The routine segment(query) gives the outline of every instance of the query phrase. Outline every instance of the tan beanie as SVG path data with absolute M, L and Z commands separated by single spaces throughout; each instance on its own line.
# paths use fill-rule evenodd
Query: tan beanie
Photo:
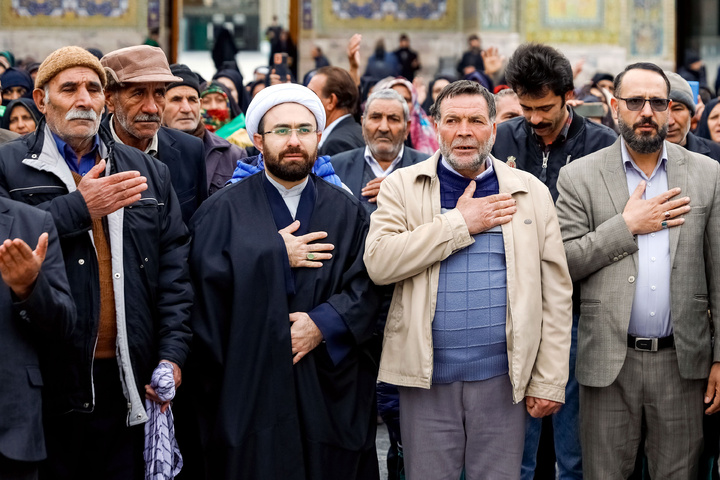
M 38 70 L 35 82 L 35 88 L 42 88 L 59 73 L 64 70 L 75 67 L 85 67 L 95 71 L 98 75 L 103 88 L 106 86 L 107 79 L 105 71 L 99 60 L 92 54 L 82 47 L 74 46 L 67 46 L 58 49 L 53 52 L 43 61 Z

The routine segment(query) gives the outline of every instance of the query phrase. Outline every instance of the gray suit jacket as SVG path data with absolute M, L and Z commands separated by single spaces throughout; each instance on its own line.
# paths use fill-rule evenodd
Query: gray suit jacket
M 571 163 L 561 169 L 557 184 L 559 197 L 556 205 L 572 281 L 581 281 L 581 314 L 578 333 L 577 379 L 582 385 L 598 387 L 608 386 L 615 380 L 624 362 L 627 349 L 627 335 L 638 270 L 638 245 L 621 217 L 629 195 L 621 154 L 621 146 L 619 138 L 615 144 Z M 671 314 L 680 372 L 684 379 L 706 379 L 713 361 L 720 361 L 720 335 L 716 336 L 715 345 L 711 344 L 710 323 L 707 312 L 711 310 L 716 332 L 720 332 L 720 222 L 720 164 L 712 159 L 690 152 L 679 146 L 666 142 L 668 158 L 667 171 L 669 188 L 680 187 L 684 196 L 690 196 L 691 211 L 684 216 L 685 224 L 670 229 L 671 281 Z

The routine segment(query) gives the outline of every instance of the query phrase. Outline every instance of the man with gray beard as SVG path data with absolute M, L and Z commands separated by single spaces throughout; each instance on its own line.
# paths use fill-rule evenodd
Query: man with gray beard
M 576 374 L 580 387 L 580 431 L 583 449 L 583 472 L 586 479 L 625 479 L 632 473 L 643 431 L 650 478 L 696 478 L 703 441 L 702 416 L 720 411 L 720 312 L 716 310 L 720 302 L 720 263 L 720 164 L 665 140 L 668 131 L 670 84 L 662 69 L 651 63 L 632 64 L 615 78 L 615 95 L 611 107 L 616 111 L 621 137 L 615 144 L 571 163 L 559 171 L 557 209 L 572 280 L 580 282 L 581 297 Z
M 158 159 L 169 167 L 173 186 L 179 200 L 183 218 L 186 224 L 197 209 L 208 196 L 208 187 L 206 183 L 205 155 L 201 139 L 174 129 L 160 127 L 166 102 L 165 94 L 168 84 L 184 80 L 172 74 L 166 56 L 160 48 L 147 45 L 139 45 L 116 50 L 103 56 L 101 63 L 107 72 L 108 80 L 105 92 L 107 108 L 111 114 L 105 119 L 105 125 L 111 132 L 115 141 L 134 147 Z
M 52 215 L 59 236 L 70 288 L 77 312 L 76 336 L 43 344 L 39 351 L 42 373 L 27 371 L 31 386 L 43 389 L 43 419 L 48 459 L 40 468 L 41 478 L 57 480 L 112 479 L 132 480 L 144 478 L 144 424 L 148 420 L 144 400 L 158 402 L 167 410 L 169 402 L 161 400 L 150 385 L 154 369 L 162 362 L 171 364 L 175 386 L 180 385 L 182 367 L 189 350 L 190 331 L 188 325 L 192 294 L 186 259 L 189 249 L 189 238 L 171 182 L 168 167 L 148 155 L 113 140 L 111 133 L 99 124 L 105 101 L 106 73 L 98 59 L 81 47 L 63 47 L 50 54 L 39 68 L 32 97 L 45 117 L 34 132 L 0 147 L 0 195 L 44 209 Z
M 475 82 L 459 81 L 444 87 L 432 108 L 440 149 L 430 159 L 394 172 L 382 182 L 368 233 L 364 258 L 370 277 L 377 284 L 397 284 L 387 320 L 378 380 L 400 386 L 400 423 L 406 472 L 409 479 L 459 478 L 464 466 L 467 480 L 486 478 L 519 478 L 524 443 L 526 410 L 536 418 L 556 412 L 563 404 L 567 378 L 572 320 L 572 289 L 553 201 L 548 188 L 530 174 L 508 166 L 490 155 L 496 132 L 494 95 Z

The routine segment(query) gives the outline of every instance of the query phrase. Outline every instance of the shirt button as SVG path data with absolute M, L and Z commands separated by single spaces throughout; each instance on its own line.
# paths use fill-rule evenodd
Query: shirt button
M 628 255 L 627 251 L 626 253 L 625 251 L 623 254 L 623 257 L 627 257 Z
M 654 261 L 652 262 L 656 261 L 656 258 L 655 257 L 651 257 L 651 261 Z
M 650 312 L 650 316 L 655 316 L 655 312 Z
M 651 233 L 650 235 L 651 237 L 655 237 L 655 233 Z
M 635 277 L 634 276 L 630 276 L 628 279 L 629 284 L 630 283 L 634 283 L 635 279 Z
M 651 286 L 651 290 L 655 291 L 656 290 L 656 286 Z
M 647 184 L 648 187 L 652 185 L 651 181 L 650 183 L 649 181 Z
M 114 276 L 114 278 L 119 279 L 121 275 L 119 274 L 121 273 L 115 273 Z
M 85 262 L 84 259 L 79 259 L 78 262 L 79 265 L 84 265 Z
M 90 404 L 87 402 L 83 404 L 83 408 L 89 408 Z
M 618 261 L 618 257 L 614 257 L 613 260 L 614 261 Z

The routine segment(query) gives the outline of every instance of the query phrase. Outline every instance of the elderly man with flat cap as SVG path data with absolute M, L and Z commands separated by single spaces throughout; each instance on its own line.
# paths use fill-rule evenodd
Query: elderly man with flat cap
M 182 81 L 171 83 L 167 86 L 165 96 L 165 107 L 163 115 L 163 125 L 192 135 L 202 140 L 204 146 L 206 175 L 209 196 L 224 187 L 227 181 L 231 178 L 239 160 L 247 157 L 247 151 L 229 142 L 206 128 L 201 117 L 200 85 L 198 76 L 183 64 L 174 64 L 169 67 L 173 75 L 180 77 Z
M 0 195 L 42 208 L 52 215 L 61 243 L 66 271 L 77 313 L 77 333 L 71 342 L 58 340 L 40 352 L 48 359 L 44 387 L 44 423 L 48 456 L 40 476 L 50 479 L 144 479 L 144 423 L 148 418 L 143 400 L 161 401 L 149 384 L 154 370 L 163 361 L 172 365 L 176 387 L 181 382 L 181 369 L 190 347 L 189 317 L 192 293 L 186 260 L 189 249 L 189 238 L 171 182 L 168 167 L 148 155 L 113 140 L 111 133 L 99 124 L 104 105 L 105 70 L 95 56 L 80 47 L 63 47 L 50 54 L 39 68 L 33 93 L 35 102 L 45 116 L 34 132 L 0 147 Z
M 172 74 L 166 56 L 160 48 L 147 45 L 138 45 L 113 51 L 103 56 L 101 62 L 107 73 L 108 79 L 105 91 L 107 108 L 111 114 L 104 120 L 105 126 L 109 128 L 116 142 L 134 147 L 158 159 L 169 167 L 173 186 L 179 199 L 183 218 L 186 224 L 207 196 L 206 172 L 202 142 L 191 135 L 169 128 L 161 126 L 166 103 L 165 94 L 168 84 L 183 81 L 181 77 Z
M 193 364 L 198 370 L 192 379 L 198 398 L 207 479 L 233 479 L 332 480 L 375 479 L 379 478 L 375 442 L 376 321 L 379 304 L 378 291 L 369 279 L 362 258 L 369 217 L 353 195 L 311 173 L 326 119 L 321 101 L 310 89 L 294 84 L 281 84 L 261 90 L 247 110 L 247 130 L 255 145 L 263 154 L 265 169 L 219 191 L 206 201 L 192 220 L 191 231 L 195 233 L 189 261 L 198 299 L 191 316 L 194 333 Z

